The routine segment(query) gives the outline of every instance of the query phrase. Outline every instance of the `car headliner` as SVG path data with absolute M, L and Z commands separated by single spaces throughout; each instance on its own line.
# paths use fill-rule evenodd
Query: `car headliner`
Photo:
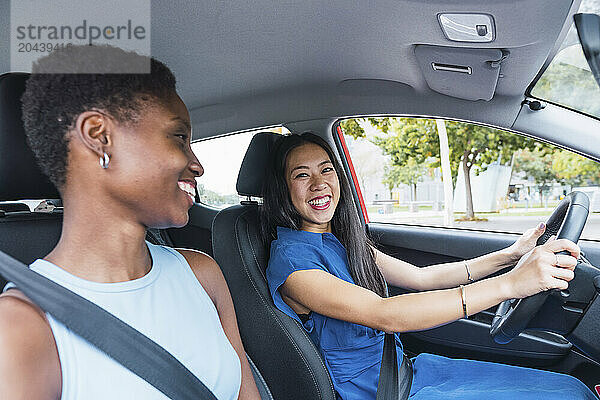
M 176 2 L 152 1 L 151 54 L 168 64 L 177 75 L 179 92 L 191 111 L 195 139 L 256 127 L 306 120 L 334 118 L 353 115 L 384 114 L 426 115 L 474 121 L 511 129 L 520 111 L 526 88 L 555 53 L 571 22 L 580 1 L 551 0 L 497 1 L 464 0 L 282 1 L 277 2 L 261 0 L 231 2 L 180 0 Z M 416 61 L 414 50 L 416 44 L 506 49 L 511 53 L 501 66 L 501 74 L 494 97 L 489 101 L 468 101 L 438 94 L 429 89 Z M 496 40 L 487 44 L 457 44 L 445 38 L 436 18 L 440 12 L 474 12 L 492 14 L 496 27 Z M 9 71 L 7 45 L 0 48 L 0 72 Z M 8 26 L 7 2 L 0 3 L 0 26 Z M 7 27 L 2 35 L 8 39 Z

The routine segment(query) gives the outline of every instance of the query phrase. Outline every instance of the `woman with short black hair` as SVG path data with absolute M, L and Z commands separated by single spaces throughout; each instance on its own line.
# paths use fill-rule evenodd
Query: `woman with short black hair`
M 179 360 L 211 390 L 218 399 L 259 399 L 258 394 L 239 334 L 231 297 L 219 267 L 211 257 L 201 252 L 154 245 L 145 241 L 147 228 L 183 227 L 188 221 L 188 210 L 194 203 L 196 178 L 203 174 L 203 168 L 191 149 L 191 123 L 188 111 L 175 89 L 176 80 L 171 71 L 159 61 L 110 46 L 68 46 L 38 60 L 22 98 L 23 118 L 28 141 L 42 170 L 59 190 L 65 208 L 60 241 L 50 253 L 29 266 L 35 271 L 102 307 L 156 342 Z M 41 310 L 15 287 L 0 295 L 0 399 L 166 399 L 165 395 Z M 149 65 L 149 72 L 140 72 L 136 67 Z

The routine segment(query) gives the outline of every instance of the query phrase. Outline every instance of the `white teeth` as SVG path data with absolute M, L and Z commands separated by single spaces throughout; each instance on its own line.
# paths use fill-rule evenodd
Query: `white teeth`
M 183 181 L 178 181 L 178 184 L 179 188 L 188 194 L 190 197 L 195 198 L 195 189 L 193 185 L 191 183 Z
M 330 197 L 328 196 L 315 200 L 312 200 L 308 202 L 310 203 L 308 204 L 320 206 L 318 205 L 323 205 L 330 201 Z

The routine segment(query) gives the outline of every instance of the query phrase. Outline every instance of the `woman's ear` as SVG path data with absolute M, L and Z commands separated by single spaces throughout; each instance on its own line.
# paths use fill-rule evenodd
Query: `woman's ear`
M 75 125 L 75 135 L 89 150 L 94 152 L 98 157 L 102 157 L 104 153 L 108 153 L 108 149 L 112 144 L 111 130 L 112 126 L 111 120 L 107 115 L 97 111 L 85 111 L 78 116 Z

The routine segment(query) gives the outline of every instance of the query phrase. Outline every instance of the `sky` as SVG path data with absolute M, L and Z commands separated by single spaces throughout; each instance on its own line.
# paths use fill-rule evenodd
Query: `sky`
M 251 139 L 255 132 L 246 132 L 244 133 L 226 136 L 219 138 L 192 143 L 192 149 L 205 170 L 204 175 L 197 179 L 198 184 L 203 184 L 204 188 L 218 193 L 222 195 L 238 193 L 235 188 L 240 166 Z

